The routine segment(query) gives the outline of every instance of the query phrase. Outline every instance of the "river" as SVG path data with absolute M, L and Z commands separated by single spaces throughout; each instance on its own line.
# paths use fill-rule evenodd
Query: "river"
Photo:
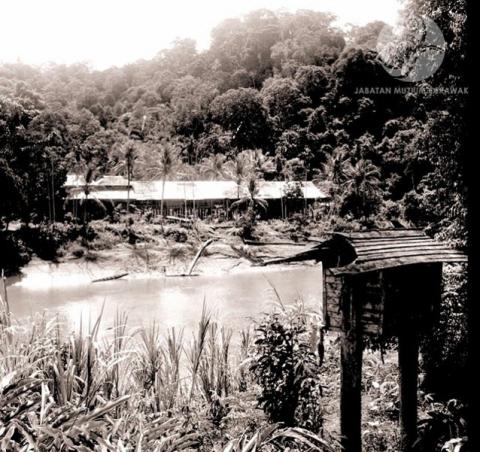
M 268 269 L 258 271 L 208 276 L 203 275 L 187 278 L 157 277 L 128 278 L 92 284 L 87 273 L 81 277 L 77 275 L 59 274 L 55 266 L 51 265 L 35 272 L 27 271 L 22 279 L 10 281 L 8 289 L 9 304 L 14 318 L 19 323 L 27 322 L 33 314 L 44 312 L 49 316 L 57 314 L 69 329 L 78 328 L 81 319 L 84 326 L 96 319 L 104 303 L 102 329 L 108 329 L 113 326 L 113 320 L 117 311 L 128 313 L 128 326 L 146 326 L 155 320 L 162 328 L 175 327 L 185 328 L 186 332 L 194 329 L 201 315 L 203 302 L 220 323 L 237 331 L 248 325 L 263 312 L 271 310 L 278 297 L 287 305 L 300 298 L 309 308 L 319 311 L 322 292 L 322 274 L 320 266 L 297 266 L 285 269 Z

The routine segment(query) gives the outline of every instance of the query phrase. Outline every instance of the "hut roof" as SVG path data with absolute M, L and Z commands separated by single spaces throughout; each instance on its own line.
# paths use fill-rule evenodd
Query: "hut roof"
M 408 265 L 424 263 L 459 262 L 466 262 L 467 258 L 464 253 L 450 248 L 445 244 L 436 241 L 427 236 L 423 231 L 416 229 L 392 229 L 388 230 L 374 230 L 366 232 L 334 233 L 333 238 L 342 239 L 350 245 L 356 256 L 352 262 L 342 267 L 331 269 L 337 274 L 352 274 Z
M 297 262 L 311 260 L 322 261 L 324 268 L 328 268 L 335 274 L 353 274 L 420 263 L 459 262 L 467 262 L 467 257 L 463 252 L 450 248 L 445 244 L 429 238 L 423 231 L 416 229 L 385 229 L 359 232 L 339 233 L 332 233 L 330 238 L 301 252 L 285 257 L 265 261 L 264 265 L 275 264 L 285 262 Z

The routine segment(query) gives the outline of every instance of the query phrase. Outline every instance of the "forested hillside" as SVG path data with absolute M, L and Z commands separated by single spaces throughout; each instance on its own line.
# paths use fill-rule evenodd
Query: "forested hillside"
M 271 164 L 264 178 L 314 179 L 331 191 L 341 218 L 370 224 L 384 220 L 425 227 L 455 239 L 460 237 L 464 195 L 459 169 L 464 96 L 434 93 L 366 94 L 362 88 L 404 86 L 384 71 L 373 48 L 383 24 L 377 22 L 345 31 L 335 28 L 333 15 L 303 10 L 294 14 L 259 10 L 240 18 L 226 20 L 213 30 L 210 49 L 199 52 L 192 40 L 180 40 L 171 49 L 160 51 L 156 58 L 102 71 L 91 70 L 86 65 L 31 67 L 20 63 L 0 65 L 0 162 L 1 216 L 4 220 L 60 217 L 63 185 L 67 171 L 106 173 L 123 172 L 126 149 L 134 147 L 136 165 L 128 165 L 134 178 L 147 177 L 146 169 L 161 158 L 162 149 L 168 146 L 179 152 L 183 166 L 168 175 L 175 178 L 231 177 L 219 170 L 242 151 L 259 149 Z M 442 68 L 422 86 L 462 86 L 462 29 L 465 17 L 460 1 L 453 12 L 444 12 L 434 1 L 427 11 L 442 29 L 449 46 Z M 406 11 L 420 9 L 412 1 Z

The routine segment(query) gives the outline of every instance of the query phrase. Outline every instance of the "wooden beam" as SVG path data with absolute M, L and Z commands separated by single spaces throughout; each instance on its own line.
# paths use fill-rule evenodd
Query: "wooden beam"
M 400 431 L 400 452 L 412 452 L 414 443 L 417 438 L 417 388 L 418 366 L 418 334 L 415 326 L 415 322 L 409 322 L 404 321 L 399 325 L 398 342 L 399 383 L 400 399 L 400 413 L 399 417 Z
M 346 278 L 342 290 L 342 313 L 343 321 L 341 339 L 341 391 L 340 410 L 341 444 L 343 452 L 361 452 L 362 448 L 361 425 L 361 392 L 363 341 L 361 320 L 362 308 L 360 295 L 354 286 L 354 278 Z

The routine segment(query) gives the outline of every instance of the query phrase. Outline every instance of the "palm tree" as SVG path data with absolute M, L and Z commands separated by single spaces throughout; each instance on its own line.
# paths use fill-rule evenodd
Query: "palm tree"
M 258 210 L 262 210 L 266 211 L 268 205 L 266 201 L 262 199 L 258 198 L 258 188 L 257 179 L 255 174 L 251 174 L 248 179 L 247 183 L 247 187 L 248 195 L 236 201 L 231 205 L 230 209 L 235 210 L 246 209 L 247 215 L 251 215 L 253 219 L 255 215 Z
M 205 158 L 204 158 L 200 164 L 200 170 L 202 174 L 203 174 L 212 180 L 224 179 L 226 176 L 226 169 L 225 165 L 226 159 L 225 155 L 221 154 L 214 154 L 210 156 Z
M 136 143 L 132 140 L 128 140 L 121 148 L 121 159 L 118 164 L 113 168 L 116 173 L 122 174 L 126 173 L 127 177 L 127 204 L 126 209 L 129 213 L 130 202 L 130 198 L 131 182 L 133 174 L 135 164 L 138 157 L 137 148 Z
M 248 159 L 244 153 L 238 153 L 233 160 L 228 161 L 227 166 L 227 172 L 230 177 L 234 178 L 237 185 L 237 198 L 240 199 L 240 191 L 241 185 L 243 181 L 252 170 L 252 166 Z
M 256 149 L 254 150 L 247 150 L 242 153 L 250 162 L 255 172 L 260 176 L 264 176 L 265 174 L 269 174 L 274 173 L 276 168 L 275 163 L 273 158 L 265 155 L 261 149 Z
M 338 210 L 339 202 L 338 196 L 339 188 L 349 179 L 349 169 L 351 165 L 350 159 L 345 148 L 337 148 L 332 154 L 328 156 L 327 160 L 321 165 L 321 169 L 314 171 L 313 182 L 322 183 L 328 182 L 329 186 L 329 190 L 332 198 L 333 206 L 330 211 L 331 214 L 335 214 Z
M 355 199 L 360 200 L 361 204 L 359 209 L 362 213 L 365 220 L 369 216 L 369 205 L 380 193 L 380 187 L 379 189 L 381 173 L 378 167 L 368 160 L 360 159 L 355 165 L 349 164 L 346 169 L 346 172 L 348 179 L 345 184 L 345 190 L 355 197 Z
M 346 150 L 342 148 L 337 148 L 332 154 L 328 156 L 326 162 L 321 165 L 321 173 L 326 181 L 327 180 L 331 182 L 334 187 L 338 187 L 342 185 L 348 178 L 348 168 L 350 164 L 350 159 L 347 154 Z
M 144 174 L 151 179 L 161 178 L 162 182 L 161 201 L 160 212 L 162 219 L 164 215 L 164 204 L 165 184 L 167 179 L 181 163 L 178 149 L 176 145 L 172 143 L 167 139 L 162 139 L 158 151 L 145 154 L 143 165 L 145 165 Z
M 87 236 L 88 224 L 88 213 L 87 208 L 88 206 L 89 196 L 91 192 L 91 187 L 95 181 L 99 178 L 100 174 L 96 163 L 94 160 L 89 162 L 81 162 L 77 168 L 82 172 L 83 178 L 82 193 L 83 191 L 83 199 L 80 200 L 80 205 L 84 204 L 83 205 L 83 229 L 86 238 Z M 104 210 L 106 210 L 105 206 L 101 200 L 96 197 L 91 198 Z

